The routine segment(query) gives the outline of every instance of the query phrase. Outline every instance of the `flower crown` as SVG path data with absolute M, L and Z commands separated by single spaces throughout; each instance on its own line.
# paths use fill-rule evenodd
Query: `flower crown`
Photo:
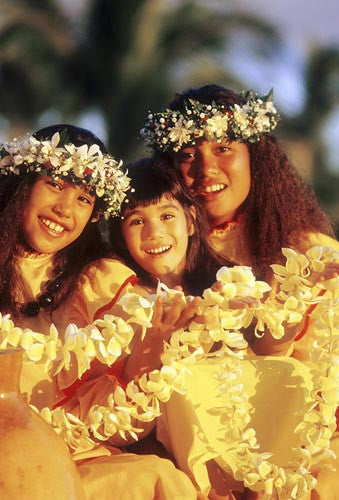
M 260 97 L 251 90 L 241 94 L 247 102 L 243 105 L 226 106 L 222 104 L 205 104 L 189 98 L 184 104 L 185 112 L 168 109 L 160 113 L 149 114 L 144 127 L 140 132 L 145 141 L 145 145 L 161 151 L 179 151 L 185 144 L 194 144 L 196 139 L 205 136 L 219 143 L 225 138 L 241 142 L 255 142 L 259 141 L 261 134 L 273 131 L 277 124 L 279 117 L 273 103 L 273 90 L 268 94 Z
M 48 140 L 39 141 L 33 135 L 21 140 L 15 139 L 11 142 L 7 142 L 0 145 L 0 175 L 8 175 L 12 174 L 19 175 L 31 173 L 36 173 L 54 178 L 65 178 L 82 187 L 87 186 L 99 199 L 103 215 L 108 218 L 119 213 L 121 205 L 126 196 L 126 192 L 129 188 L 129 178 L 121 169 L 122 161 L 118 161 L 108 154 L 103 154 L 97 144 L 89 146 L 85 144 L 78 147 L 62 138 L 63 134 L 57 132 Z

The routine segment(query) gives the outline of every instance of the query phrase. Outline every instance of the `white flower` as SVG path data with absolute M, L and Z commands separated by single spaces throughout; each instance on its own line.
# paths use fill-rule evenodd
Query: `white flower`
M 206 123 L 206 132 L 208 136 L 214 137 L 219 139 L 227 135 L 228 123 L 228 118 L 226 114 L 223 114 L 219 113 L 221 114 L 216 114 L 212 117 L 207 120 Z

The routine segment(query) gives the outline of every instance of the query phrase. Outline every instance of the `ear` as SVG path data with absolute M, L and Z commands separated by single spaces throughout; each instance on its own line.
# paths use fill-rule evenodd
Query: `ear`
M 93 223 L 98 222 L 100 220 L 101 216 L 101 215 L 98 211 L 95 216 L 91 217 L 90 222 Z
M 191 236 L 194 234 L 195 230 L 196 212 L 196 210 L 194 206 L 190 206 L 189 208 L 190 216 L 188 219 L 187 223 L 188 235 Z

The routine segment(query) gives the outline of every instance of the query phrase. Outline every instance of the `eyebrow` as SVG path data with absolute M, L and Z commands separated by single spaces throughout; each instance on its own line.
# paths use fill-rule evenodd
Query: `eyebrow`
M 134 215 L 142 215 L 142 210 L 136 208 L 132 210 L 127 209 L 124 215 L 124 218 L 125 220 Z M 162 204 L 157 207 L 161 210 L 173 209 L 177 211 L 179 211 L 179 207 L 176 206 L 176 205 L 169 203 L 165 204 Z

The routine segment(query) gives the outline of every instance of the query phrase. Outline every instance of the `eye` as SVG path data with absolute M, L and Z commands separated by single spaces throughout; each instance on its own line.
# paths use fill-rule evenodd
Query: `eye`
M 142 225 L 143 223 L 144 222 L 142 218 L 137 218 L 130 220 L 129 225 L 129 226 L 133 226 Z
M 194 157 L 194 152 L 190 151 L 181 151 L 181 152 L 177 154 L 176 159 L 179 163 L 182 162 L 186 162 L 192 160 Z
M 218 146 L 217 150 L 220 154 L 221 153 L 227 152 L 231 150 L 230 147 L 226 146 Z
M 51 187 L 56 189 L 60 191 L 62 191 L 63 187 L 62 183 L 53 179 L 50 179 L 46 181 L 46 184 L 50 185 Z
M 94 205 L 94 199 L 91 197 L 84 195 L 80 195 L 78 198 L 78 200 L 82 203 L 83 203 L 87 204 L 91 206 Z
M 164 220 L 169 220 L 174 218 L 175 217 L 174 214 L 169 213 L 165 213 L 161 215 L 161 219 Z

